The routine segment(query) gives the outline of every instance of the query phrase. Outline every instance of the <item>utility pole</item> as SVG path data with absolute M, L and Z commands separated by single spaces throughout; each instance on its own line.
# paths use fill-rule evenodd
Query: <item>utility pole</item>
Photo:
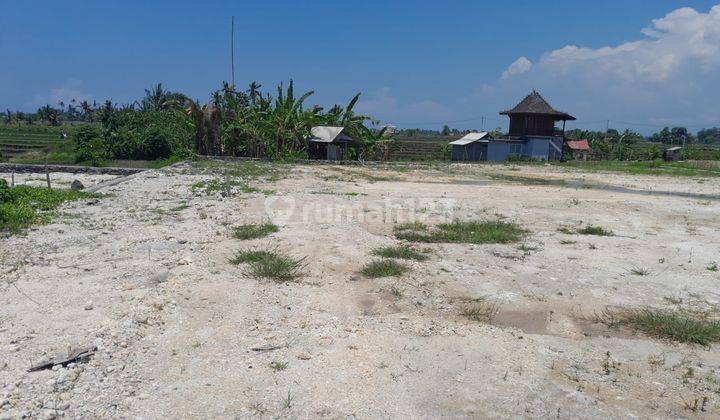
M 482 118 L 481 127 L 481 131 L 484 131 L 484 116 L 480 117 Z
M 235 85 L 235 78 L 234 57 L 234 16 L 232 16 L 231 19 L 231 72 L 231 76 L 232 88 L 234 91 Z
M 604 141 L 607 141 L 609 132 L 609 123 L 610 119 L 606 120 L 606 129 Z

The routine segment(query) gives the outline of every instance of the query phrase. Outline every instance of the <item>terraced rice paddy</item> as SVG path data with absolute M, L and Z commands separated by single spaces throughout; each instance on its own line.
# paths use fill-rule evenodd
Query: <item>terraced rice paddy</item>
M 56 145 L 62 143 L 60 136 L 61 131 L 67 128 L 61 127 L 37 126 L 26 126 L 0 125 L 0 160 L 5 160 L 22 155 L 29 152 L 47 150 Z

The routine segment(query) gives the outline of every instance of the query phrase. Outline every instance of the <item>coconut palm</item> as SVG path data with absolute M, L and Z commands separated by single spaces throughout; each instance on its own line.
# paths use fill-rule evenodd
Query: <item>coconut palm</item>
M 215 106 L 211 105 L 201 105 L 196 101 L 188 100 L 186 102 L 186 112 L 190 117 L 195 127 L 195 148 L 198 154 L 203 155 L 217 155 L 222 154 L 222 150 L 220 140 L 220 121 L 221 121 L 219 109 Z
M 156 86 L 150 89 L 145 89 L 145 96 L 141 101 L 139 105 L 142 111 L 154 110 L 181 109 L 184 105 L 187 98 L 184 94 L 177 92 L 173 92 L 164 90 L 160 82 Z

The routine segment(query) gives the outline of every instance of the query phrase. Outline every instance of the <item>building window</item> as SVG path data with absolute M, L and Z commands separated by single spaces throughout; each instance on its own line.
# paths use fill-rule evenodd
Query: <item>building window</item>
M 522 152 L 522 144 L 520 143 L 513 143 L 509 144 L 509 154 L 515 156 L 520 156 Z

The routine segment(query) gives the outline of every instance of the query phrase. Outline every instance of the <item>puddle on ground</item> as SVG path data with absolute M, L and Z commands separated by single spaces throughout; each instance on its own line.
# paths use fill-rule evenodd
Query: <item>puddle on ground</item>
M 534 309 L 521 310 L 515 309 L 505 309 L 501 308 L 491 321 L 492 325 L 502 328 L 511 328 L 519 330 L 527 334 L 548 335 L 574 339 L 597 337 L 638 338 L 637 334 L 630 330 L 621 328 L 611 328 L 586 317 L 571 314 L 556 312 L 552 310 Z
M 551 334 L 548 330 L 548 318 L 551 314 L 547 311 L 539 311 L 501 310 L 493 317 L 492 324 L 503 328 L 515 328 L 529 334 L 539 334 L 544 335 Z
M 490 185 L 497 181 L 504 181 L 520 185 L 537 186 L 551 186 L 576 189 L 588 189 L 628 194 L 655 196 L 663 196 L 687 198 L 701 200 L 709 200 L 720 201 L 720 196 L 711 194 L 707 194 L 677 191 L 649 190 L 638 189 L 587 181 L 571 179 L 553 179 L 501 174 L 492 174 L 487 177 L 493 181 L 485 180 L 473 180 L 463 179 L 447 181 L 439 180 L 430 181 L 426 180 L 422 181 L 424 183 L 430 183 L 483 186 Z

